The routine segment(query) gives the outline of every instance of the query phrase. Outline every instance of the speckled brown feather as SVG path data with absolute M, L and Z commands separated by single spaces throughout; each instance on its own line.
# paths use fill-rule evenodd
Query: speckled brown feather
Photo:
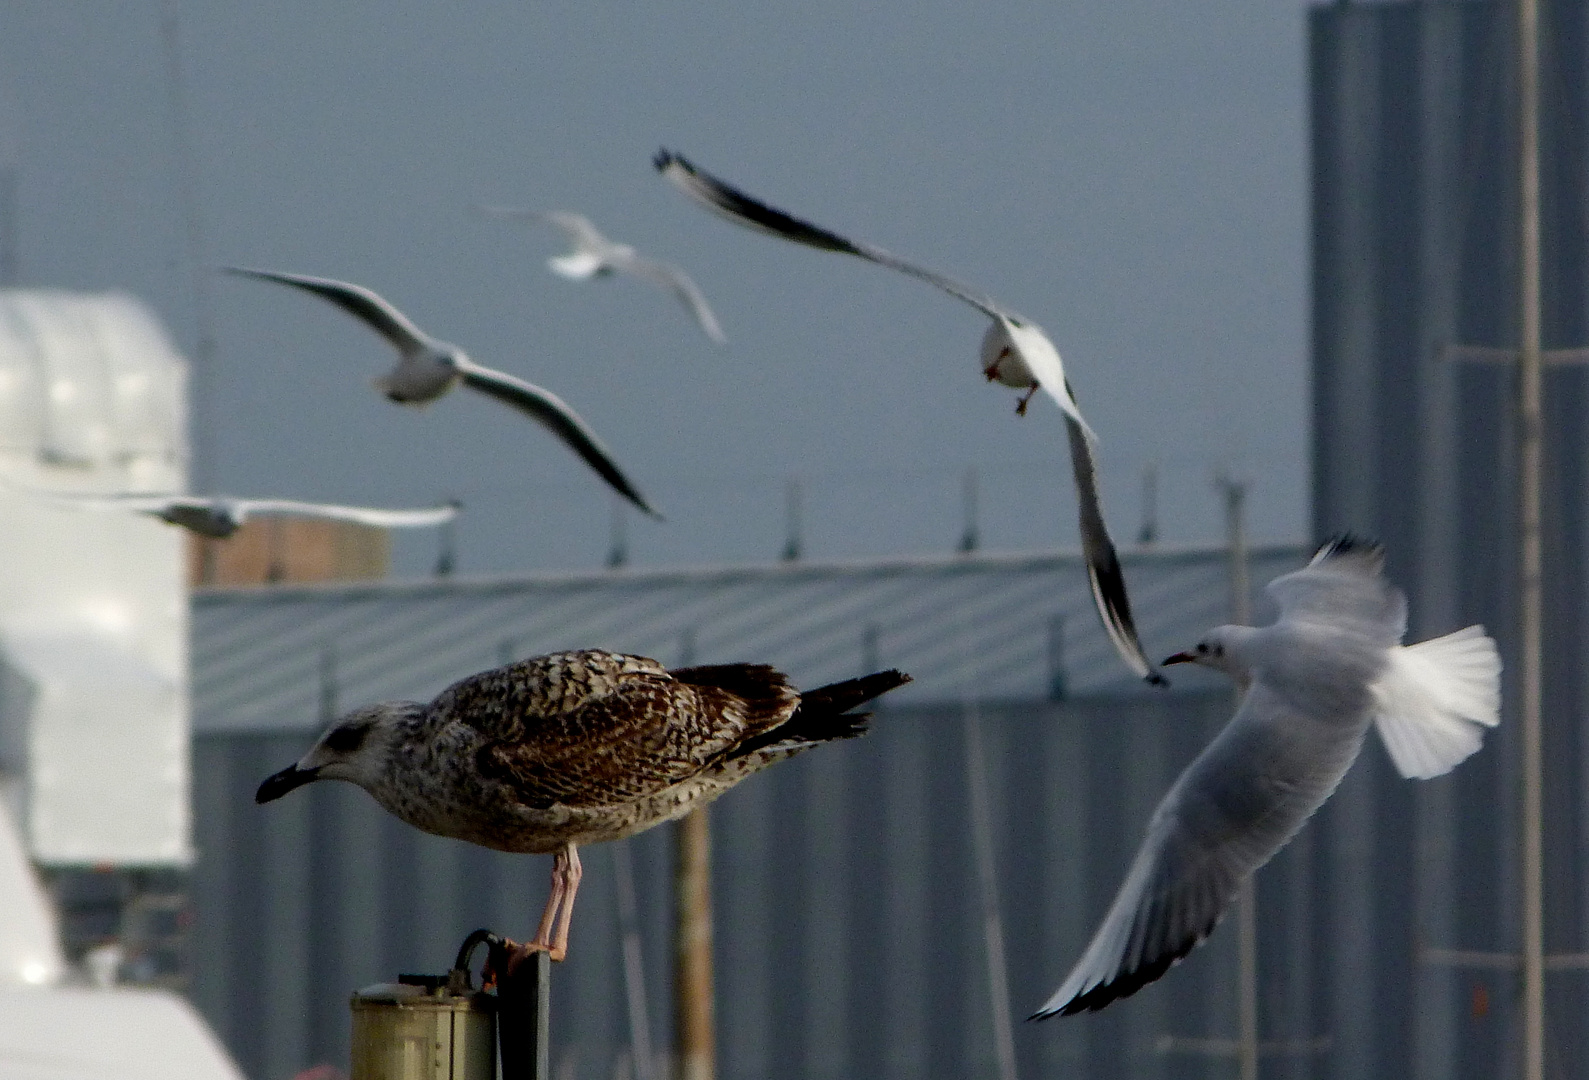
M 484 736 L 475 758 L 481 777 L 504 784 L 529 808 L 612 806 L 651 796 L 694 776 L 744 740 L 775 729 L 793 715 L 801 699 L 785 677 L 766 665 L 729 665 L 668 671 L 647 658 L 590 651 L 550 655 L 486 672 L 454 685 L 437 698 L 428 711 L 457 718 Z

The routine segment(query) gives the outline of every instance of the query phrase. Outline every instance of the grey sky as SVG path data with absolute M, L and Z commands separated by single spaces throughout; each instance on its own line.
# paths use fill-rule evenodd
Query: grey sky
M 548 385 L 582 412 L 669 521 L 628 523 L 637 565 L 762 560 L 781 547 L 784 477 L 806 479 L 806 551 L 815 558 L 948 550 L 960 533 L 960 472 L 980 468 L 984 544 L 1000 550 L 1074 543 L 1073 500 L 1057 409 L 1044 400 L 1018 422 L 1012 392 L 984 386 L 974 358 L 984 322 L 963 305 L 879 268 L 740 231 L 692 206 L 653 174 L 648 157 L 663 143 L 772 202 L 971 282 L 1044 325 L 1059 347 L 1102 448 L 1104 494 L 1117 540 L 1136 532 L 1141 468 L 1159 461 L 1164 540 L 1212 539 L 1220 526 L 1210 475 L 1222 463 L 1253 479 L 1252 522 L 1260 539 L 1299 538 L 1306 511 L 1306 166 L 1302 8 L 1218 0 L 1196 4 L 692 3 L 282 3 L 185 5 L 184 52 L 209 260 L 339 277 L 371 286 L 478 360 Z M 384 343 L 325 303 L 264 283 L 216 278 L 218 486 L 233 494 L 409 504 L 455 494 L 467 502 L 460 534 L 466 572 L 597 566 L 606 550 L 611 503 L 603 484 L 547 435 L 493 402 L 459 392 L 418 413 L 385 404 L 368 385 L 391 360 Z M 194 338 L 173 174 L 157 5 L 16 0 L 0 8 L 0 94 L 20 123 L 20 260 L 25 284 L 132 291 L 155 305 L 186 349 Z M 608 235 L 687 268 L 711 300 L 732 342 L 716 349 L 661 292 L 628 278 L 570 285 L 544 269 L 561 237 L 467 212 L 476 200 L 585 212 Z M 403 539 L 398 569 L 424 570 L 431 541 Z

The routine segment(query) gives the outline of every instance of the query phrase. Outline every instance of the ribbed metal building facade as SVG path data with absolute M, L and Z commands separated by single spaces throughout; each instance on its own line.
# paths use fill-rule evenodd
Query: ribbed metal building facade
M 1393 575 L 1410 592 L 1413 637 L 1433 636 L 1475 621 L 1489 625 L 1514 668 L 1516 551 L 1515 372 L 1510 353 L 1517 341 L 1515 8 L 1509 4 L 1445 2 L 1329 6 L 1310 12 L 1314 204 L 1313 331 L 1316 532 L 1358 529 L 1388 542 Z M 1340 1051 L 1329 1058 L 1328 1076 L 1433 1078 L 1516 1075 L 1518 977 L 1504 956 L 1453 958 L 1445 949 L 1505 954 L 1519 946 L 1516 714 L 1508 712 L 1490 747 L 1449 777 L 1423 785 L 1399 782 L 1379 756 L 1356 769 L 1318 820 L 1322 927 L 1330 942 L 1328 983 Z M 1584 744 L 1589 553 L 1589 371 L 1566 351 L 1589 343 L 1589 5 L 1546 2 L 1543 8 L 1544 345 L 1547 349 L 1544 543 L 1546 566 L 1545 696 L 1547 953 L 1572 954 L 1589 948 L 1589 755 Z M 1564 968 L 1547 973 L 1548 1073 L 1563 1077 L 1589 1075 L 1589 972 Z
M 887 703 L 868 738 L 815 751 L 750 780 L 713 806 L 720 1075 L 729 1080 L 994 1078 L 997 1071 L 969 810 L 965 724 L 974 717 L 985 745 L 1012 1003 L 1018 1018 L 1040 1003 L 1068 970 L 1118 886 L 1150 812 L 1179 771 L 1231 714 L 1231 688 L 1194 671 L 1165 693 L 1140 687 L 1103 643 L 1075 556 L 968 556 L 871 564 L 589 574 L 523 580 L 229 590 L 198 594 L 194 609 L 195 758 L 194 999 L 253 1079 L 284 1080 L 315 1062 L 346 1062 L 348 992 L 403 971 L 444 969 L 462 936 L 479 925 L 526 936 L 545 897 L 549 859 L 500 855 L 416 833 L 347 785 L 319 784 L 263 808 L 251 803 L 254 786 L 304 750 L 326 714 L 380 697 L 429 697 L 450 681 L 511 657 L 593 642 L 677 661 L 771 660 L 807 686 L 897 664 L 919 679 Z M 1236 1026 L 1234 940 L 1228 927 L 1162 982 L 1098 1015 L 1015 1026 L 1019 1065 L 1024 1076 L 1194 1078 L 1230 1076 Z M 1278 1051 L 1267 1076 L 1314 1076 L 1333 1022 L 1314 986 L 1330 955 L 1312 912 L 1319 863 L 1309 829 L 1260 876 L 1264 1033 Z M 607 1080 L 620 1075 L 629 1045 L 610 850 L 588 850 L 570 961 L 554 973 L 555 1061 L 561 1080 Z M 1127 569 L 1152 653 L 1183 648 L 1229 609 L 1226 553 L 1207 550 L 1128 555 Z M 631 839 L 639 889 L 652 1029 L 668 1045 L 671 838 L 666 827 Z M 1304 561 L 1297 547 L 1255 550 L 1251 577 L 1258 585 Z

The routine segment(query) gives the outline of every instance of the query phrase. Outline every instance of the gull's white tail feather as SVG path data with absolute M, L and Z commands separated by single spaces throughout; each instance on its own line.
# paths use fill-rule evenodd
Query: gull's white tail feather
M 1396 767 L 1404 777 L 1426 779 L 1446 773 L 1482 746 L 1482 727 L 1493 727 L 1499 723 L 1501 662 L 1494 642 L 1477 624 L 1445 636 L 1410 646 L 1391 648 L 1388 668 L 1372 688 L 1377 702 L 1376 726 Z

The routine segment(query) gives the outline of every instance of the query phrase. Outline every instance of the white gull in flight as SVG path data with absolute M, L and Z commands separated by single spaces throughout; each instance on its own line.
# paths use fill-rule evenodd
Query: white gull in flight
M 683 270 L 672 264 L 640 256 L 632 246 L 614 242 L 599 232 L 588 218 L 571 211 L 541 212 L 515 207 L 483 205 L 480 211 L 492 215 L 545 221 L 563 230 L 573 248 L 568 253 L 550 258 L 547 264 L 554 273 L 569 280 L 584 281 L 621 272 L 634 275 L 670 291 L 693 317 L 703 332 L 718 345 L 727 344 L 727 338 L 700 288 Z
M 586 423 L 555 394 L 519 378 L 475 363 L 458 347 L 431 337 L 417 328 L 401 311 L 371 290 L 358 285 L 325 278 L 247 268 L 226 267 L 230 273 L 281 283 L 318 295 L 358 319 L 388 341 L 399 352 L 399 364 L 374 384 L 388 399 L 400 404 L 423 405 L 440 397 L 460 382 L 524 413 L 547 428 L 573 450 L 614 489 L 649 515 L 660 517 L 618 467 L 609 451 Z
M 981 292 L 866 243 L 851 240 L 764 203 L 690 163 L 681 156 L 663 148 L 653 160 L 658 171 L 686 195 L 732 221 L 770 235 L 823 250 L 849 254 L 922 280 L 982 311 L 991 321 L 980 345 L 982 371 L 989 380 L 1026 391 L 1015 410 L 1023 416 L 1033 395 L 1041 388 L 1055 401 L 1064 414 L 1079 505 L 1079 528 L 1095 603 L 1107 634 L 1123 659 L 1137 674 L 1158 685 L 1167 681 L 1149 663 L 1138 639 L 1119 560 L 1102 515 L 1098 491 L 1095 456 L 1097 439 L 1082 415 L 1064 372 L 1060 354 L 1041 328 Z
M 456 502 L 436 507 L 412 509 L 390 509 L 324 504 L 282 499 L 244 499 L 225 496 L 210 497 L 176 494 L 124 494 L 102 495 L 31 491 L 35 495 L 62 506 L 78 509 L 144 513 L 207 537 L 221 539 L 235 534 L 250 516 L 259 515 L 302 517 L 350 522 L 382 529 L 435 527 L 455 519 L 460 507 Z
M 1501 663 L 1494 643 L 1478 625 L 1408 647 L 1399 644 L 1406 627 L 1406 597 L 1383 579 L 1380 546 L 1346 537 L 1324 544 L 1307 567 L 1273 580 L 1266 588 L 1279 607 L 1279 619 L 1268 627 L 1220 626 L 1209 632 L 1192 651 L 1171 656 L 1165 664 L 1193 662 L 1225 672 L 1247 688 L 1233 720 L 1181 775 L 1157 808 L 1124 883 L 1079 963 L 1032 1019 L 1099 1009 L 1157 979 L 1207 937 L 1246 878 L 1271 858 L 1329 797 L 1359 754 L 1370 726 L 1377 727 L 1395 766 L 1407 778 L 1443 775 L 1480 748 L 1483 728 L 1499 723 Z

